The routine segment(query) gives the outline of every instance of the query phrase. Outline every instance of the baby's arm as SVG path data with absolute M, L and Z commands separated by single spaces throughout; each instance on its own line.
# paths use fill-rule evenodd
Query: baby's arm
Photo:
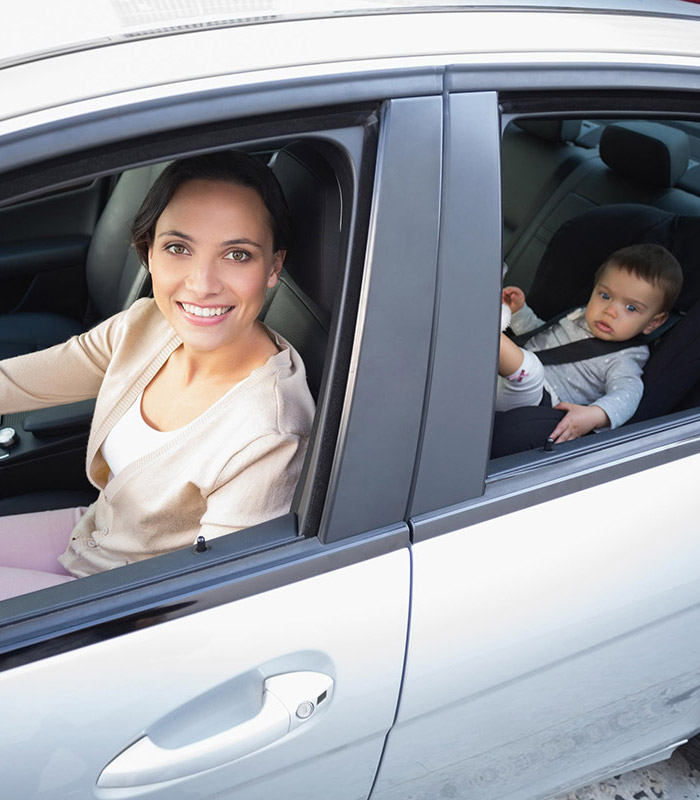
M 555 442 L 562 442 L 581 437 L 595 429 L 608 426 L 610 421 L 606 413 L 600 406 L 593 404 L 588 406 L 565 402 L 561 402 L 555 406 L 556 409 L 565 410 L 566 414 L 551 433 L 549 438 Z
M 513 315 L 510 322 L 510 328 L 517 335 L 528 332 L 537 328 L 544 324 L 544 321 L 539 318 L 526 303 L 525 294 L 519 287 L 511 286 L 506 286 L 502 291 L 502 302 L 510 308 Z
M 502 302 L 508 306 L 514 314 L 521 309 L 525 304 L 525 296 L 523 291 L 519 287 L 511 286 L 503 287 L 502 294 Z
M 564 441 L 582 436 L 593 430 L 606 427 L 615 428 L 627 421 L 635 412 L 643 394 L 642 369 L 648 357 L 648 348 L 637 347 L 615 353 L 608 357 L 605 376 L 605 394 L 588 406 L 569 403 L 559 403 L 556 408 L 567 411 L 566 415 L 555 428 L 550 436 L 555 442 Z
M 606 413 L 611 428 L 617 428 L 631 418 L 638 406 L 643 394 L 642 369 L 648 358 L 648 349 L 644 347 L 636 347 L 614 353 L 607 359 L 605 378 L 605 393 L 595 401 Z

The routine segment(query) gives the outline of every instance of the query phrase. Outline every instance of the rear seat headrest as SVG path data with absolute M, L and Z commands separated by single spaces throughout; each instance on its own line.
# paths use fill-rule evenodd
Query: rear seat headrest
M 653 122 L 626 122 L 607 125 L 600 138 L 600 156 L 606 165 L 616 172 L 636 182 L 650 184 L 657 187 L 669 188 L 674 186 L 687 169 L 690 150 L 688 137 L 682 131 Z
M 342 205 L 338 181 L 333 169 L 314 143 L 300 140 L 285 147 L 276 153 L 270 164 L 283 190 L 291 211 L 294 227 L 294 238 L 285 265 L 286 269 L 303 291 L 330 316 L 337 290 Z
M 525 131 L 533 135 L 551 142 L 569 142 L 575 140 L 580 133 L 581 123 L 579 120 L 549 120 L 523 119 L 517 121 L 515 124 Z

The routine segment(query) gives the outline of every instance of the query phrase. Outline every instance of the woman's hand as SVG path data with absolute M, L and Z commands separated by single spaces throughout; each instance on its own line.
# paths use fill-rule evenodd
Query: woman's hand
M 549 438 L 554 442 L 562 442 L 581 437 L 596 428 L 608 426 L 610 422 L 605 412 L 599 406 L 593 405 L 587 406 L 565 402 L 560 402 L 553 408 L 567 411 L 566 414 L 551 433 Z
M 502 302 L 510 308 L 512 313 L 515 313 L 521 309 L 525 303 L 525 296 L 523 291 L 518 287 L 513 286 L 503 287 L 502 294 Z

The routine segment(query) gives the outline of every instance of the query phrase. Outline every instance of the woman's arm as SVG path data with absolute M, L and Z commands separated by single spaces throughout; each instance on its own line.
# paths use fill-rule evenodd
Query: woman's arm
M 73 337 L 65 342 L 44 350 L 0 361 L 0 413 L 9 413 L 63 404 L 96 397 L 111 357 L 113 337 L 119 326 L 122 313 L 105 321 L 89 331 Z
M 201 519 L 200 534 L 209 539 L 255 525 L 288 513 L 300 474 L 308 441 L 307 437 L 293 434 L 268 434 L 257 439 L 231 458 L 222 472 L 215 488 L 207 497 L 207 508 Z

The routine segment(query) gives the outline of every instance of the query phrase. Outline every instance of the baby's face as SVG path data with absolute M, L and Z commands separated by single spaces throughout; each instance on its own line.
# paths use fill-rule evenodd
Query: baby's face
M 662 311 L 663 295 L 659 288 L 632 274 L 611 264 L 602 273 L 593 291 L 587 306 L 585 316 L 587 324 L 596 338 L 609 341 L 625 341 L 643 333 L 650 333 L 665 321 L 669 314 Z

